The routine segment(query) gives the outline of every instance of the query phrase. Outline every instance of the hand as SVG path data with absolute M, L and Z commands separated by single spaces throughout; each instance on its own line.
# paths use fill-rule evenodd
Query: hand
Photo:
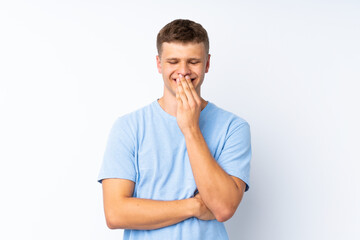
M 212 220 L 216 219 L 212 212 L 209 210 L 203 201 L 201 197 L 200 193 L 199 193 L 194 196 L 194 199 L 196 199 L 198 204 L 199 204 L 197 208 L 197 214 L 196 212 L 195 217 L 201 220 Z
M 180 129 L 185 136 L 189 131 L 194 130 L 199 130 L 199 120 L 201 109 L 201 103 L 202 103 L 201 99 L 198 95 L 191 81 L 189 76 L 184 77 L 180 73 L 177 82 L 177 89 L 176 93 L 177 107 L 177 114 L 176 118 Z

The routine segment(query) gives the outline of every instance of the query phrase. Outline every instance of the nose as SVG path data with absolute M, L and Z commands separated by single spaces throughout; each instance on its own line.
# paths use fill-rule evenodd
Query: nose
M 179 66 L 179 67 L 177 71 L 178 74 L 182 74 L 184 76 L 189 75 L 189 76 L 191 75 L 191 71 L 187 63 L 181 63 Z

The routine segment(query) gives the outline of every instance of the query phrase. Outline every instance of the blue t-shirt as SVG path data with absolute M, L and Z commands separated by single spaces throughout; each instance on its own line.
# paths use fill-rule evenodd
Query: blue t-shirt
M 157 200 L 177 200 L 191 198 L 197 189 L 188 156 L 184 137 L 177 123 L 176 118 L 163 110 L 156 99 L 150 104 L 142 108 L 118 118 L 113 125 L 110 132 L 98 180 L 101 184 L 102 179 L 111 178 L 118 178 L 127 179 L 135 182 L 133 197 Z M 249 123 L 234 114 L 220 108 L 208 101 L 208 105 L 200 112 L 199 125 L 204 138 L 213 157 L 228 174 L 242 179 L 246 184 L 246 192 L 249 187 L 249 179 L 251 152 L 250 133 Z M 228 239 L 224 224 L 216 220 L 205 221 L 192 217 L 176 224 L 158 229 L 152 230 L 124 230 L 124 240 L 172 239 L 213 240 Z

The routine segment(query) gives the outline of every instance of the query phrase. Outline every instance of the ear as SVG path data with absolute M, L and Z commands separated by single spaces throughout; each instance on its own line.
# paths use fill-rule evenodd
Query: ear
M 162 72 L 161 64 L 161 60 L 158 54 L 156 57 L 156 59 L 158 72 L 161 74 Z
M 211 55 L 209 53 L 208 55 L 205 69 L 205 73 L 207 73 L 209 71 L 210 63 L 210 59 Z

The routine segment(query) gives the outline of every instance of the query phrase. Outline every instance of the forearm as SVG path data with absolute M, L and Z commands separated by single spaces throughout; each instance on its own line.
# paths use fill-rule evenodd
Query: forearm
M 196 203 L 195 199 L 189 199 L 169 201 L 161 201 L 128 197 L 130 198 L 124 198 L 105 212 L 106 217 L 109 228 L 114 229 L 118 228 L 125 229 L 136 229 L 147 230 L 160 228 L 175 224 L 193 216 L 194 214 L 194 204 Z
M 186 143 L 188 154 L 194 177 L 197 187 L 205 204 L 214 214 L 219 221 L 224 221 L 233 215 L 241 199 L 239 192 L 238 187 L 232 177 L 225 172 L 213 157 L 201 132 L 200 129 L 196 129 L 183 136 L 185 136 Z

